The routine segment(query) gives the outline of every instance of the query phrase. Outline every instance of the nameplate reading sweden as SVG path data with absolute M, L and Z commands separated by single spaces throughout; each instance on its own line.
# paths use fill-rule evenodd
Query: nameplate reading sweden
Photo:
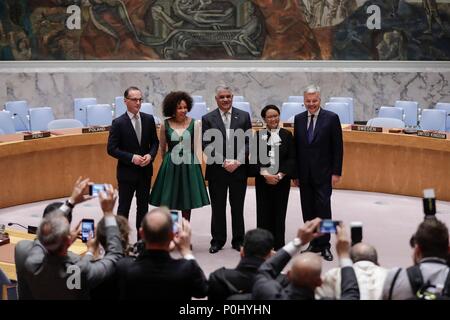
M 383 132 L 383 128 L 381 127 L 364 126 L 356 125 L 352 125 L 351 128 L 352 131 L 356 131 L 373 132 Z

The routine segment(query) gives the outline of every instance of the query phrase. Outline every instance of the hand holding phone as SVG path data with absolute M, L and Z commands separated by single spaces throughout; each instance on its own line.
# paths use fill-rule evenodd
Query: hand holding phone
M 342 221 L 326 219 L 320 222 L 319 228 L 319 232 L 322 233 L 336 233 L 337 231 L 336 226 L 340 224 L 341 222 Z
M 174 234 L 178 233 L 180 228 L 180 224 L 182 223 L 182 220 L 180 216 L 180 212 L 176 211 L 171 211 L 171 216 L 173 224 L 173 232 Z
M 105 184 L 90 184 L 89 187 L 89 195 L 92 196 L 97 197 L 100 192 L 105 190 Z
M 81 230 L 82 242 L 85 243 L 90 239 L 88 238 L 93 238 L 94 236 L 94 220 L 92 219 L 82 219 L 81 226 Z
M 351 244 L 352 246 L 362 241 L 362 236 L 363 238 L 362 231 L 362 222 L 352 222 L 350 223 L 351 233 Z

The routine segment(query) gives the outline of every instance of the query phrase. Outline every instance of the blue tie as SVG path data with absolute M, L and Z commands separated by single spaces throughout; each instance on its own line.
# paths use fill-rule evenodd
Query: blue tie
M 314 131 L 314 124 L 313 120 L 314 118 L 314 114 L 311 114 L 311 117 L 309 126 L 307 130 L 307 136 L 308 142 L 310 145 L 313 139 Z

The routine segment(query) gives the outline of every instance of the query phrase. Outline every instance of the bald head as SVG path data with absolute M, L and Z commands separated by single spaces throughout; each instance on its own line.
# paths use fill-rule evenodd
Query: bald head
M 321 257 L 316 254 L 311 252 L 300 254 L 300 255 L 294 258 L 290 271 L 288 273 L 289 280 L 297 287 L 307 287 L 313 290 L 317 287 L 321 285 L 321 281 L 322 261 Z
M 147 213 L 143 220 L 141 225 L 143 232 L 143 236 L 147 244 L 157 243 L 158 244 L 169 244 L 173 237 L 172 226 L 173 223 L 170 214 L 168 210 L 164 208 L 156 208 Z
M 378 265 L 377 253 L 376 249 L 372 246 L 368 244 L 360 242 L 351 247 L 350 254 L 350 256 L 353 262 L 355 263 L 359 261 L 368 261 L 373 262 L 373 263 Z

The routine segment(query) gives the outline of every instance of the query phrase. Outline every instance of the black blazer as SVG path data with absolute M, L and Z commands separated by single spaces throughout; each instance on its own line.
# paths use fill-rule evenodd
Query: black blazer
M 331 181 L 331 175 L 342 175 L 343 149 L 342 130 L 338 115 L 332 112 L 320 108 L 320 110 L 314 130 L 314 135 L 311 145 L 307 140 L 307 131 L 308 111 L 296 115 L 294 123 L 294 136 L 295 140 L 298 175 L 300 182 L 304 181 L 311 180 L 315 183 L 323 183 L 327 181 Z
M 297 176 L 296 171 L 296 157 L 294 141 L 292 133 L 284 128 L 280 128 L 279 133 L 280 138 L 281 142 L 278 148 L 278 156 L 276 157 L 279 161 L 278 166 L 278 171 L 274 173 L 282 172 L 286 174 L 288 179 L 292 178 Z M 260 173 L 260 169 L 270 167 L 270 163 L 262 163 L 260 156 L 260 149 L 262 144 L 266 144 L 270 136 L 270 132 L 266 129 L 262 129 L 257 132 L 255 141 L 257 144 L 255 151 L 250 157 L 256 156 L 256 161 L 252 159 L 252 172 L 254 176 L 258 176 Z M 269 159 L 269 153 L 271 150 L 271 146 L 267 146 L 267 159 Z M 253 153 L 253 147 L 252 150 Z
M 134 258 L 128 257 L 120 260 L 117 266 L 117 272 L 119 280 L 120 295 L 120 299 L 159 300 L 169 300 L 180 301 L 191 300 L 191 297 L 201 298 L 206 296 L 208 287 L 206 278 L 201 268 L 195 260 L 177 259 L 173 259 L 167 251 L 159 250 L 147 250 L 138 257 Z
M 234 149 L 231 148 L 232 144 L 227 138 L 225 129 L 219 108 L 217 108 L 202 117 L 202 147 L 206 154 L 210 154 L 215 158 L 217 163 L 211 164 L 207 164 L 206 168 L 205 179 L 245 179 L 247 178 L 247 167 L 249 152 L 249 136 L 245 138 L 244 148 L 238 149 L 237 137 L 235 137 Z M 252 127 L 249 113 L 233 107 L 232 110 L 230 128 L 235 130 L 240 129 L 252 136 Z M 216 149 L 210 153 L 210 149 L 214 144 L 215 139 L 205 139 L 205 132 L 210 129 L 218 129 L 222 136 L 223 141 L 222 148 Z M 222 166 L 223 162 L 225 158 L 239 160 L 242 164 L 232 173 L 228 173 Z
M 145 113 L 140 112 L 142 132 L 141 143 L 139 146 L 136 134 L 131 121 L 127 113 L 125 113 L 119 117 L 113 120 L 109 135 L 107 149 L 107 153 L 118 160 L 117 167 L 117 178 L 118 182 L 133 182 L 142 177 L 149 178 L 153 175 L 153 161 L 157 153 L 159 145 L 159 141 L 157 136 L 155 122 L 153 116 Z M 133 154 L 143 155 L 150 154 L 152 158 L 150 164 L 144 167 L 137 166 L 132 163 Z

